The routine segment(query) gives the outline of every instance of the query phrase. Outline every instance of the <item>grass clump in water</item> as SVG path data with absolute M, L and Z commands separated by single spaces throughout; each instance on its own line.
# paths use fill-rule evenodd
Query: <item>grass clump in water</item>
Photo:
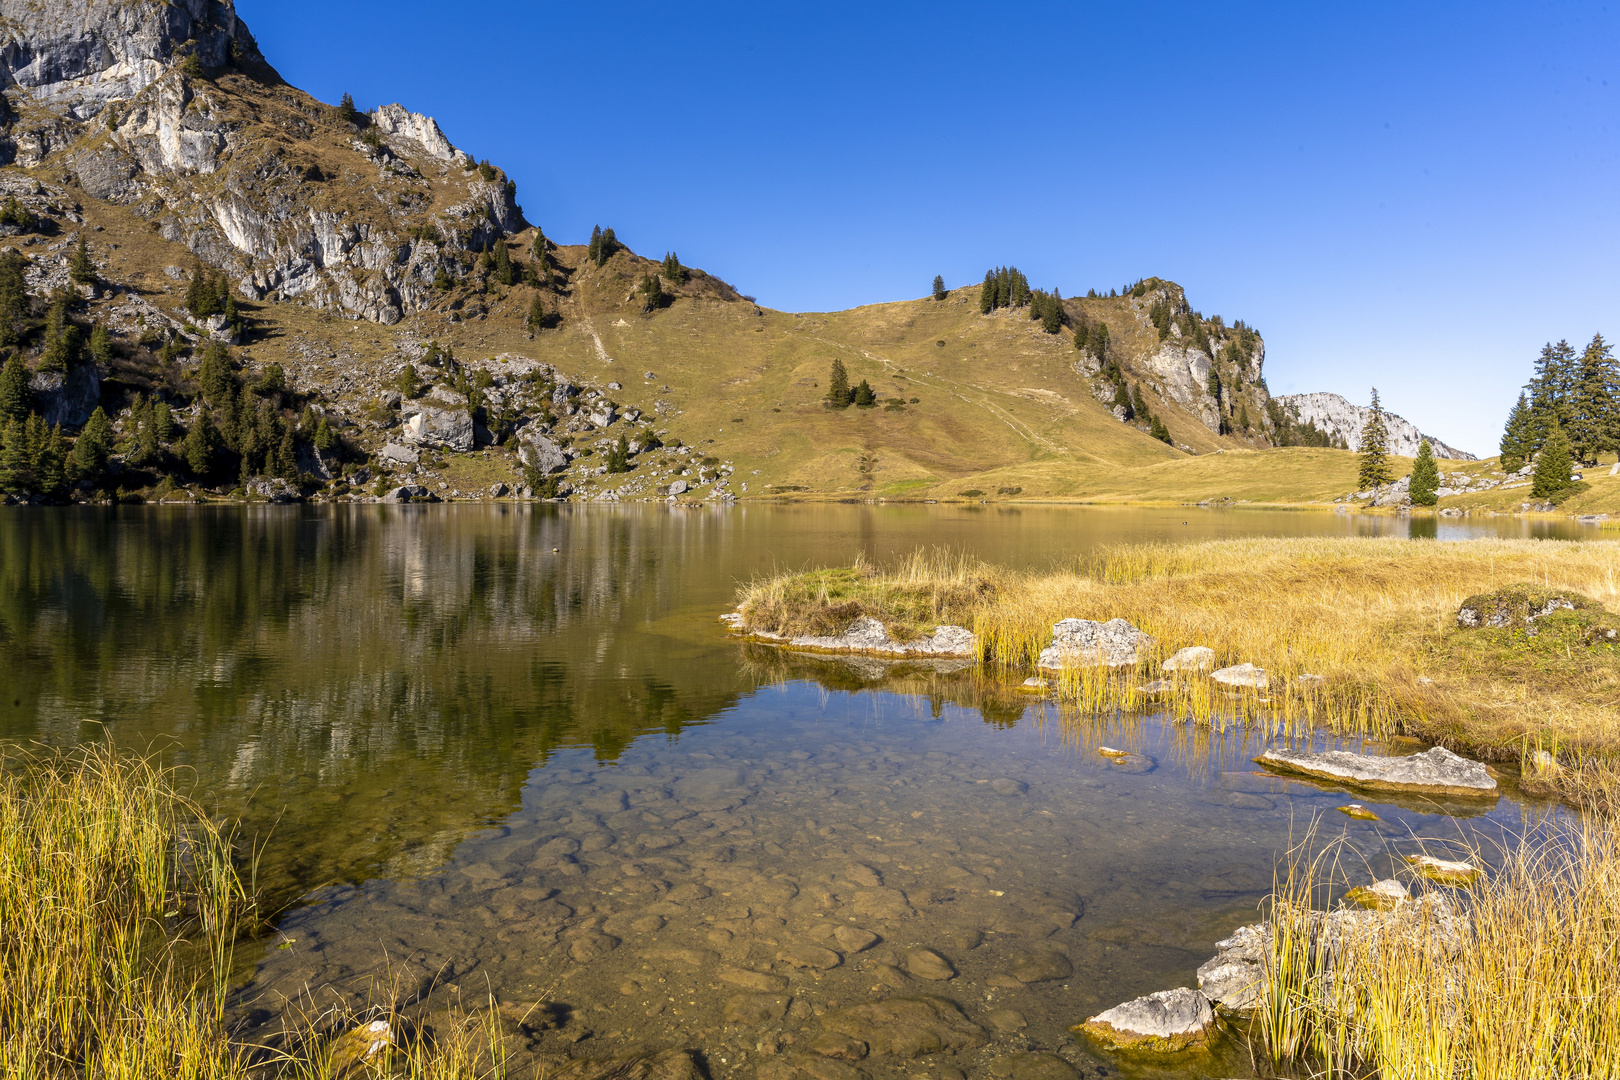
M 1325 1076 L 1449 1080 L 1456 1078 L 1587 1078 L 1620 1076 L 1620 841 L 1611 822 L 1564 822 L 1504 852 L 1501 867 L 1465 889 L 1419 884 L 1422 895 L 1387 912 L 1365 911 L 1335 926 L 1313 903 L 1333 876 L 1324 859 L 1295 860 L 1273 899 L 1268 925 L 1270 940 L 1262 1002 L 1251 1033 L 1272 1067 Z

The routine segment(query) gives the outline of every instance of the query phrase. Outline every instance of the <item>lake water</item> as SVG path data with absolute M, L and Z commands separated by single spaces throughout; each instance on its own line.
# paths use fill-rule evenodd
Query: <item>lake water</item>
M 920 545 L 942 545 L 1015 566 L 1058 565 L 1107 542 L 1256 535 L 1360 535 L 1423 530 L 1440 541 L 1499 535 L 1578 538 L 1573 523 L 1195 510 L 804 505 L 702 509 L 465 505 L 424 507 L 12 509 L 0 516 L 0 648 L 5 656 L 0 738 L 60 745 L 107 737 L 185 768 L 201 798 L 264 842 L 259 881 L 285 911 L 274 935 L 245 949 L 240 1014 L 252 1025 L 273 1025 L 285 1003 L 400 1001 L 426 1016 L 462 1001 L 546 1002 L 514 1036 L 514 1049 L 548 1060 L 668 1047 L 696 1048 L 714 1079 L 801 1066 L 807 1078 L 979 1075 L 1054 1080 L 1116 1067 L 1067 1034 L 1069 1026 L 1130 996 L 1187 984 L 1224 934 L 1254 917 L 1279 859 L 1316 815 L 1380 876 L 1422 844 L 1517 827 L 1528 808 L 1508 798 L 1456 818 L 1425 804 L 1372 804 L 1384 821 L 1355 823 L 1334 812 L 1348 796 L 1252 774 L 1260 732 L 1211 734 L 1154 718 L 1077 718 L 1025 698 L 973 671 L 952 673 L 794 656 L 728 639 L 719 620 L 740 581 L 778 569 L 895 558 Z M 955 1048 L 915 1059 L 879 1052 L 852 1064 L 796 1056 L 866 1003 L 921 994 L 955 1002 Z M 1094 752 L 1104 741 L 1152 759 L 1122 768 Z

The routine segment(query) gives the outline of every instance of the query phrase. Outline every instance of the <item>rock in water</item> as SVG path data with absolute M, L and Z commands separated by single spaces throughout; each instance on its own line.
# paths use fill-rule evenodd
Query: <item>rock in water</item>
M 1497 782 L 1482 764 L 1461 757 L 1439 746 L 1420 754 L 1401 757 L 1374 757 L 1342 751 L 1314 753 L 1276 746 L 1253 760 L 1269 769 L 1324 779 L 1372 790 L 1392 790 L 1426 794 L 1495 797 L 1498 792 Z
M 913 977 L 936 981 L 955 979 L 957 973 L 949 961 L 933 950 L 919 947 L 910 950 L 906 958 L 906 969 Z
M 1200 991 L 1183 988 L 1153 993 L 1115 1007 L 1087 1020 L 1076 1028 L 1107 1048 L 1159 1052 L 1175 1052 L 1207 1046 L 1214 1015 L 1208 999 Z
M 1202 646 L 1191 646 L 1178 651 L 1161 664 L 1161 670 L 1166 672 L 1183 671 L 1208 671 L 1213 667 L 1215 656 L 1213 649 Z
M 1251 688 L 1263 690 L 1268 688 L 1269 683 L 1266 671 L 1250 663 L 1221 668 L 1213 672 L 1210 678 L 1217 684 L 1231 688 Z
M 550 1080 L 703 1080 L 704 1074 L 688 1050 L 666 1050 L 657 1053 L 599 1060 L 589 1059 L 575 1059 L 553 1069 L 547 1075 Z
M 856 654 L 887 657 L 949 658 L 974 656 L 977 646 L 975 634 L 962 627 L 950 625 L 937 626 L 933 634 L 905 643 L 893 640 L 881 622 L 870 616 L 862 616 L 855 619 L 843 633 L 834 635 L 806 635 L 785 639 L 778 635 L 755 632 L 757 636 L 798 648 L 823 652 Z M 672 495 L 676 489 L 671 485 Z
M 1246 1013 L 1257 1007 L 1260 1000 L 1266 949 L 1269 938 L 1268 928 L 1264 923 L 1245 925 L 1217 943 L 1217 955 L 1198 968 L 1197 974 L 1200 991 L 1211 1001 L 1229 1012 Z
M 1054 624 L 1052 645 L 1043 650 L 1038 659 L 1038 667 L 1043 670 L 1061 670 L 1066 667 L 1095 666 L 1119 667 L 1136 665 L 1140 659 L 1140 651 L 1154 645 L 1154 639 L 1122 619 L 1112 619 L 1105 623 L 1069 618 Z
M 822 1019 L 823 1028 L 850 1036 L 867 1044 L 872 1054 L 911 1058 L 944 1050 L 964 1049 L 984 1045 L 987 1040 L 983 1029 L 969 1020 L 954 1002 L 933 996 L 891 998 L 829 1012 Z

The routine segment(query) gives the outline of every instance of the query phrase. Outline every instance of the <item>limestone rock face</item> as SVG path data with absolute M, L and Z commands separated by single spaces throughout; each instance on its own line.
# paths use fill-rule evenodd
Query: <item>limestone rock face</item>
M 1106 1047 L 1164 1052 L 1175 1052 L 1207 1045 L 1210 1031 L 1214 1024 L 1214 1015 L 1208 999 L 1199 991 L 1185 988 L 1157 992 L 1114 1007 L 1085 1021 L 1080 1029 Z
M 99 369 L 93 364 L 81 364 L 65 374 L 60 372 L 34 372 L 30 380 L 30 389 L 34 396 L 35 404 L 48 428 L 59 424 L 69 430 L 80 428 L 89 418 L 98 404 L 101 384 Z
M 1310 776 L 1373 790 L 1389 790 L 1431 794 L 1496 797 L 1499 785 L 1483 764 L 1463 758 L 1441 747 L 1435 747 L 1423 753 L 1401 757 L 1375 757 L 1340 751 L 1313 753 L 1275 746 L 1254 759 L 1257 763 L 1274 770 Z
M 472 451 L 474 444 L 473 420 L 466 410 L 443 409 L 423 407 L 404 422 L 403 433 L 406 441 L 414 444 L 440 447 L 457 452 Z
M 1308 422 L 1343 441 L 1350 450 L 1359 450 L 1361 432 L 1370 414 L 1370 409 L 1353 403 L 1336 393 L 1309 393 L 1281 396 L 1273 399 L 1303 422 Z M 1448 460 L 1477 460 L 1475 456 L 1421 433 L 1417 427 L 1400 416 L 1386 412 L 1385 420 L 1389 436 L 1389 449 L 1392 454 L 1411 457 L 1416 455 L 1423 441 L 1429 441 L 1435 457 Z
M 1158 386 L 1161 392 L 1198 418 L 1212 431 L 1218 432 L 1220 424 L 1219 410 L 1207 390 L 1209 372 L 1212 362 L 1211 357 L 1199 348 L 1181 344 L 1173 340 L 1160 342 L 1157 350 L 1139 363 L 1158 376 Z
M 1122 619 L 1113 619 L 1104 623 L 1071 618 L 1054 624 L 1052 645 L 1043 650 L 1038 659 L 1038 668 L 1045 670 L 1060 670 L 1066 667 L 1101 665 L 1110 667 L 1133 666 L 1139 662 L 1141 650 L 1153 646 L 1154 639 Z

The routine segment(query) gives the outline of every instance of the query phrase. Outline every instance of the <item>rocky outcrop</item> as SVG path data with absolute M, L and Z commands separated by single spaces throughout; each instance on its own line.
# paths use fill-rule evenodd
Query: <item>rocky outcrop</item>
M 1053 643 L 1041 652 L 1037 664 L 1040 669 L 1056 671 L 1067 667 L 1100 666 L 1114 667 L 1133 666 L 1140 662 L 1141 652 L 1153 646 L 1154 639 L 1122 619 L 1116 618 L 1103 623 L 1069 617 L 1053 625 Z
M 100 373 L 95 364 L 76 365 L 70 372 L 36 372 L 31 375 L 30 386 L 36 411 L 40 413 L 47 427 L 61 425 L 64 429 L 77 430 L 88 420 L 98 404 L 101 385 Z
M 1384 790 L 1439 795 L 1494 797 L 1498 794 L 1498 784 L 1483 764 L 1465 759 L 1441 747 L 1435 747 L 1423 753 L 1401 757 L 1376 757 L 1341 751 L 1314 753 L 1275 746 L 1253 760 L 1268 769 L 1322 779 L 1370 790 Z
M 1358 406 L 1337 393 L 1308 393 L 1280 396 L 1273 399 L 1303 422 L 1308 422 L 1344 443 L 1351 450 L 1359 450 L 1361 432 L 1371 412 L 1369 408 Z M 1449 460 L 1477 460 L 1475 456 L 1422 433 L 1417 427 L 1398 415 L 1386 411 L 1385 420 L 1389 435 L 1389 451 L 1399 456 L 1416 456 L 1423 441 L 1428 440 L 1435 457 Z
M 1459 606 L 1455 624 L 1462 629 L 1489 628 L 1533 629 L 1535 621 L 1560 610 L 1601 610 L 1601 605 L 1590 598 L 1568 590 L 1555 590 L 1528 583 L 1519 583 L 1490 592 L 1470 596 Z
M 1249 1013 L 1259 1005 L 1263 987 L 1265 955 L 1269 940 L 1266 925 L 1257 923 L 1244 926 L 1216 944 L 1217 954 L 1197 969 L 1199 989 L 1210 1001 L 1228 1012 Z
M 443 409 L 424 406 L 407 418 L 403 426 L 403 436 L 407 442 L 418 445 L 437 447 L 457 452 L 468 452 L 474 448 L 474 426 L 472 418 L 465 409 Z
M 543 434 L 526 428 L 519 436 L 518 452 L 524 464 L 537 470 L 544 475 L 562 471 L 567 467 L 569 459 L 561 447 Z

